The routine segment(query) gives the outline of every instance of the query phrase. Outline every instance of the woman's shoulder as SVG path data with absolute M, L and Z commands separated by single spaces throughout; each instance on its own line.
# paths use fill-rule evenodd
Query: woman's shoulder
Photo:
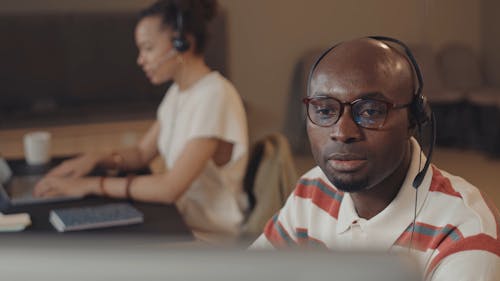
M 195 94 L 206 99 L 225 99 L 239 96 L 237 90 L 229 80 L 217 71 L 213 71 L 206 75 L 196 89 Z

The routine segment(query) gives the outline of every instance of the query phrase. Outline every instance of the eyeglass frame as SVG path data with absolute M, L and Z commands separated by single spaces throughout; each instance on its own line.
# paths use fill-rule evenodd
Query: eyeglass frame
M 380 129 L 384 126 L 387 119 L 388 114 L 391 110 L 395 110 L 410 107 L 413 103 L 413 101 L 409 103 L 405 104 L 397 104 L 382 100 L 370 98 L 358 98 L 353 101 L 349 102 L 343 102 L 336 98 L 328 96 L 324 96 L 320 97 L 306 97 L 301 100 L 306 105 L 306 113 L 307 117 L 311 123 L 321 127 L 330 127 L 334 125 L 339 121 L 343 114 L 346 106 L 351 106 L 351 117 L 354 123 L 358 126 L 362 128 L 369 129 Z M 367 127 L 363 126 L 357 122 L 356 122 L 354 114 L 352 110 L 352 106 L 361 101 L 375 101 L 383 103 L 386 105 L 387 109 L 384 119 L 381 125 L 377 127 Z M 335 101 L 340 104 L 339 112 L 340 112 L 337 118 L 333 123 L 326 125 L 321 125 L 314 122 L 311 117 L 309 113 L 309 106 L 310 102 L 315 99 L 330 99 Z

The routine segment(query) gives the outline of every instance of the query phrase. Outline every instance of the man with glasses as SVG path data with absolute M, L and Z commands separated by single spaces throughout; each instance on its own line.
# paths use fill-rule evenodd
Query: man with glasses
M 340 44 L 328 50 L 313 68 L 308 85 L 308 97 L 304 99 L 308 116 L 307 130 L 314 158 L 318 166 L 303 175 L 283 208 L 268 222 L 261 237 L 253 244 L 252 248 L 283 248 L 301 246 L 324 247 L 335 250 L 357 250 L 410 251 L 429 280 L 500 280 L 500 267 L 499 216 L 493 204 L 488 204 L 477 189 L 461 178 L 449 174 L 433 166 L 424 172 L 423 180 L 414 187 L 414 181 L 426 160 L 417 141 L 412 137 L 419 124 L 413 113 L 412 106 L 418 96 L 415 89 L 421 86 L 416 79 L 417 65 L 412 65 L 410 58 L 395 46 L 383 40 L 361 38 Z

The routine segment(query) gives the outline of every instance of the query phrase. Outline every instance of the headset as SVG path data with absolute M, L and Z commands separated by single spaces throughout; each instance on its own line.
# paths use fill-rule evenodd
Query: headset
M 436 137 L 435 118 L 430 106 L 422 92 L 424 83 L 423 80 L 422 73 L 414 56 L 409 47 L 401 41 L 394 38 L 383 36 L 369 36 L 365 38 L 373 39 L 385 43 L 387 42 L 394 43 L 402 48 L 414 71 L 414 73 L 417 79 L 417 86 L 410 106 L 410 110 L 418 129 L 419 136 L 421 136 L 421 127 L 429 123 L 430 123 L 431 135 L 431 139 L 426 161 L 422 170 L 418 172 L 413 181 L 412 186 L 416 189 L 421 185 L 427 171 L 430 166 L 432 156 Z M 321 54 L 312 65 L 308 78 L 307 85 L 307 94 L 310 95 L 310 84 L 315 70 L 324 57 L 331 51 L 342 43 L 338 43 L 330 47 Z
M 190 47 L 190 43 L 185 36 L 184 31 L 184 16 L 181 8 L 179 7 L 178 9 L 176 22 L 177 20 L 177 28 L 176 30 L 177 34 L 176 34 L 172 37 L 171 41 L 175 50 L 180 53 L 186 52 Z
M 178 8 L 176 19 L 177 26 L 176 31 L 171 39 L 171 41 L 173 48 L 169 51 L 160 59 L 156 62 L 155 67 L 156 68 L 172 58 L 179 53 L 186 52 L 190 47 L 190 43 L 185 36 L 184 32 L 183 23 L 183 14 L 181 8 Z

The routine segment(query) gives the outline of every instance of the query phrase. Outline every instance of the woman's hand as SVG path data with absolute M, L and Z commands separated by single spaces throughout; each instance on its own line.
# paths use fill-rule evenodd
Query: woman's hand
M 65 161 L 47 173 L 46 177 L 63 177 L 76 178 L 84 176 L 89 174 L 95 167 L 99 163 L 100 157 L 94 154 L 84 154 L 84 155 Z
M 87 178 L 64 178 L 50 177 L 46 177 L 39 181 L 36 185 L 32 194 L 36 197 L 58 197 L 63 196 L 78 197 L 82 197 L 90 194 L 95 192 L 99 187 L 99 179 L 97 178 L 85 177 Z

